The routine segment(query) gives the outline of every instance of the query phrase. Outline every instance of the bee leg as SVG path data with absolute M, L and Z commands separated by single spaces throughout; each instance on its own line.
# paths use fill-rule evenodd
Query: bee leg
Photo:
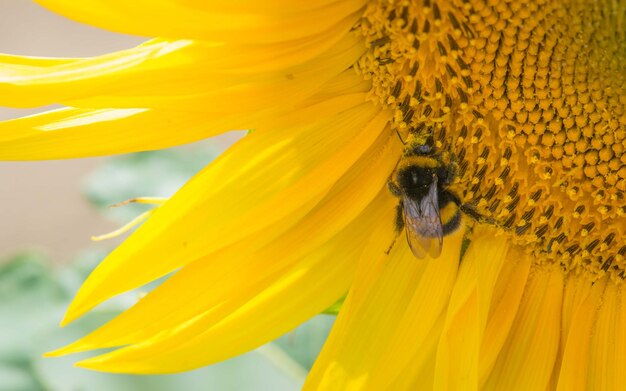
M 404 219 L 403 204 L 401 200 L 396 207 L 395 229 L 396 233 L 396 234 L 400 234 L 404 228 L 405 222 L 404 224 Z
M 389 255 L 389 254 L 393 248 L 396 242 L 398 236 L 396 235 L 393 240 L 391 244 L 389 246 L 385 251 L 385 255 Z
M 475 208 L 468 204 L 459 204 L 459 207 L 462 212 L 476 220 L 481 220 L 483 217 Z
M 388 255 L 393 248 L 396 242 L 398 237 L 404 228 L 403 206 L 402 202 L 399 202 L 396 208 L 395 229 L 396 234 L 393 240 L 389 246 L 385 251 L 385 254 Z
M 440 181 L 441 179 L 443 185 L 447 185 L 451 183 L 453 179 L 457 176 L 457 169 L 455 164 L 451 164 L 444 168 L 444 170 L 443 175 L 440 175 Z
M 449 193 L 450 199 L 455 203 L 456 203 L 460 210 L 465 214 L 469 216 L 475 220 L 479 222 L 485 222 L 490 224 L 495 225 L 495 220 L 481 214 L 477 211 L 473 205 L 467 204 L 462 204 L 460 200 L 455 194 Z
M 467 215 L 479 222 L 485 222 L 491 224 L 495 224 L 495 220 L 491 218 L 485 216 L 479 213 L 472 205 L 466 204 L 459 204 L 459 207 L 462 212 Z
M 400 134 L 400 133 L 396 127 L 396 132 L 399 138 L 403 145 L 406 145 L 407 144 Z
M 387 183 L 389 191 L 394 195 L 394 196 L 399 197 L 402 195 L 401 189 L 390 180 Z

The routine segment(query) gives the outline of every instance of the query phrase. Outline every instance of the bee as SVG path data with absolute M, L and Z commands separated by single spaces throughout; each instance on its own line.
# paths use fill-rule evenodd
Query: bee
M 388 184 L 389 189 L 393 195 L 400 199 L 397 206 L 395 226 L 397 235 L 405 228 L 407 241 L 413 254 L 417 258 L 423 258 L 428 255 L 433 258 L 439 257 L 443 244 L 443 237 L 458 229 L 462 220 L 462 211 L 475 217 L 479 216 L 475 210 L 462 204 L 458 195 L 450 186 L 456 177 L 456 165 L 452 160 L 449 154 L 436 152 L 432 144 L 432 138 L 423 143 L 415 139 L 408 142 L 404 152 Z M 388 254 L 396 240 L 386 252 Z

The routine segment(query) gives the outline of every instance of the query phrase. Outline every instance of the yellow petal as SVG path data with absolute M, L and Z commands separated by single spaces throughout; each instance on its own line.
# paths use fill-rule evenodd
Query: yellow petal
M 233 129 L 245 129 L 253 126 L 261 130 L 270 130 L 278 127 L 299 126 L 313 118 L 321 121 L 366 101 L 366 93 L 361 91 L 367 87 L 351 69 L 328 81 L 320 94 L 310 98 L 300 106 L 293 107 L 289 113 L 265 112 L 243 116 L 239 113 L 229 116 L 208 117 L 189 113 L 140 109 L 62 109 L 18 119 L 0 122 L 0 160 L 38 160 L 83 157 L 158 149 L 194 141 Z
M 438 345 L 433 390 L 477 390 L 478 382 L 478 359 L 480 342 L 479 337 L 480 331 L 478 325 L 478 300 L 476 288 L 474 284 L 473 288 L 464 296 L 462 305 L 453 312 L 454 315 L 449 315 Z M 461 285 L 455 285 L 455 290 L 459 292 L 456 288 Z
M 587 390 L 624 390 L 624 368 L 626 361 L 626 311 L 625 306 L 626 302 L 624 293 L 625 287 L 623 281 L 608 281 L 602 299 L 602 303 L 597 315 L 595 328 L 591 336 L 591 345 L 589 351 L 589 367 L 586 385 Z M 581 352 L 573 352 L 578 355 Z
M 484 389 L 489 390 L 542 390 L 547 388 L 553 369 L 559 344 L 560 334 L 561 305 L 563 293 L 563 273 L 558 266 L 550 266 L 544 267 L 536 266 L 531 273 L 516 318 Z
M 511 245 L 500 268 L 499 274 L 492 291 L 487 324 L 482 334 L 482 340 L 480 350 L 479 373 L 479 386 L 482 387 L 492 370 L 509 334 L 512 325 L 516 317 L 528 278 L 532 258 L 521 249 Z M 488 287 L 478 291 L 483 293 Z
M 379 385 L 389 383 L 404 370 L 416 371 L 425 359 L 419 356 L 428 356 L 427 346 L 434 346 L 431 331 L 437 326 L 449 297 L 456 274 L 463 234 L 462 229 L 446 238 L 442 254 L 438 259 L 416 260 L 403 237 L 399 238 L 389 256 L 378 255 L 390 237 L 391 226 L 384 225 L 375 232 L 360 264 L 355 281 L 340 313 L 334 328 L 305 385 L 305 390 L 324 389 L 348 390 L 369 387 L 373 389 L 388 389 Z
M 563 347 L 562 360 L 558 377 L 558 385 L 557 390 L 583 390 L 588 389 L 586 384 L 590 355 L 590 345 L 597 316 L 607 284 L 607 277 L 593 284 L 587 275 L 569 276 L 570 280 L 580 280 L 590 288 L 584 289 L 588 294 L 579 301 L 578 305 L 571 309 L 570 324 L 567 335 L 562 342 Z M 592 389 L 599 389 L 606 390 L 606 387 Z M 566 288 L 566 295 L 570 292 Z M 567 286 L 571 285 L 568 280 Z
M 154 95 L 141 94 L 134 90 L 129 91 L 123 90 L 115 94 L 104 94 L 65 102 L 69 105 L 81 107 L 108 107 L 113 104 L 117 107 L 143 107 L 200 113 L 206 116 L 228 115 L 254 112 L 279 107 L 290 108 L 319 91 L 324 84 L 351 67 L 366 49 L 361 36 L 350 32 L 327 51 L 308 62 L 266 74 L 239 75 L 217 74 L 207 79 L 196 79 L 186 76 L 182 79 L 184 86 L 156 84 L 158 88 L 164 87 L 161 92 L 157 89 Z M 189 92 L 188 84 L 194 90 Z M 202 88 L 205 83 L 207 88 Z
M 423 344 L 418 355 L 420 366 L 413 368 L 410 367 L 405 370 L 402 375 L 397 376 L 388 388 L 391 390 L 432 390 L 435 381 L 434 378 L 437 350 L 439 339 L 442 332 L 446 316 L 443 312 L 440 317 L 435 322 L 430 332 L 425 336 Z M 386 384 L 388 381 L 382 383 L 378 382 L 377 384 Z
M 574 316 L 587 298 L 590 296 L 592 287 L 591 281 L 586 278 L 578 278 L 582 276 L 573 275 L 566 277 L 565 282 L 562 308 L 561 331 L 561 341 L 552 379 L 551 385 L 556 388 L 559 381 L 559 376 L 563 359 L 566 342 L 571 329 Z
M 462 261 L 460 271 L 454 287 L 448 308 L 446 321 L 443 332 L 440 338 L 437 356 L 434 389 L 447 390 L 470 390 L 478 388 L 478 367 L 481 342 L 486 324 L 492 299 L 492 295 L 500 270 L 506 258 L 509 241 L 503 237 L 496 237 L 494 229 L 486 228 L 475 228 L 471 243 Z
M 308 95 L 331 77 L 348 68 L 365 49 L 358 34 L 347 34 L 351 25 L 339 25 L 334 29 L 319 36 L 297 42 L 248 47 L 207 43 L 185 40 L 171 41 L 156 39 L 130 49 L 91 58 L 54 60 L 5 55 L 0 55 L 0 104 L 12 107 L 30 107 L 61 103 L 77 107 L 102 108 L 137 107 L 150 108 L 159 107 L 169 110 L 194 111 L 230 115 L 235 108 L 238 114 L 245 108 L 239 104 L 226 105 L 227 94 L 240 93 L 240 99 L 250 99 L 273 86 L 273 90 L 287 95 L 294 104 L 297 95 Z M 263 103 L 277 106 L 280 99 Z M 221 95 L 221 100 L 216 99 L 215 95 Z M 255 58 L 252 66 L 249 58 Z
M 85 59 L 65 59 L 61 60 L 37 59 L 22 56 L 0 55 L 0 104 L 13 107 L 34 107 L 76 99 L 100 91 L 113 91 L 140 87 L 147 82 L 152 84 L 152 89 L 156 88 L 154 75 L 172 68 L 192 68 L 194 60 L 198 60 L 200 46 L 190 41 L 172 41 L 154 40 L 134 48 Z
M 208 11 L 219 12 L 242 12 L 265 13 L 269 12 L 279 14 L 284 12 L 288 13 L 299 12 L 303 12 L 321 7 L 326 6 L 338 0 L 313 0 L 305 2 L 295 2 L 292 0 L 268 0 L 261 2 L 254 0 L 233 0 L 226 2 L 219 0 L 176 0 L 176 3 L 196 9 L 200 9 Z
M 207 121 L 186 113 L 141 109 L 83 109 L 65 108 L 22 118 L 0 122 L 0 160 L 40 160 L 94 156 L 159 149 L 202 139 L 229 129 L 230 120 Z
M 385 184 L 395 164 L 389 157 L 401 152 L 401 145 L 393 133 L 383 135 L 351 169 L 338 181 L 324 198 L 298 224 L 278 238 L 250 256 L 246 256 L 245 246 L 259 247 L 251 242 L 258 238 L 253 237 L 185 267 L 130 309 L 98 330 L 55 354 L 64 354 L 89 349 L 137 343 L 152 337 L 163 330 L 185 322 L 219 304 L 220 308 L 213 311 L 215 315 L 236 309 L 236 297 L 247 297 L 256 285 L 267 284 L 271 277 L 296 261 L 303 255 L 321 245 L 346 226 L 366 207 Z
M 285 11 L 272 7 L 265 8 L 258 7 L 249 11 L 241 7 L 235 9 L 223 7 L 198 7 L 188 3 L 163 0 L 136 0 L 128 2 L 117 0 L 86 0 L 82 1 L 60 0 L 37 0 L 37 2 L 55 12 L 80 22 L 118 32 L 150 37 L 157 36 L 197 39 L 212 41 L 248 43 L 261 43 L 289 41 L 323 32 L 363 8 L 366 4 L 366 0 L 346 0 L 329 3 L 325 1 L 319 3 L 315 2 L 299 7 L 292 6 Z
M 152 373 L 166 373 L 187 370 L 214 363 L 244 352 L 283 334 L 330 305 L 349 289 L 359 256 L 364 252 L 363 244 L 372 233 L 372 228 L 382 220 L 392 221 L 393 205 L 394 201 L 384 188 L 375 201 L 352 223 L 332 239 L 281 270 L 272 282 L 256 292 L 245 280 L 255 280 L 255 270 L 239 269 L 251 275 L 239 284 L 238 291 L 234 296 L 224 298 L 217 311 L 224 306 L 231 306 L 230 300 L 239 301 L 236 309 L 222 317 L 214 317 L 212 309 L 195 317 L 144 342 L 98 357 L 81 362 L 79 366 L 113 372 Z M 271 252 L 266 258 L 257 260 L 259 266 L 272 261 Z M 289 248 L 290 243 L 282 243 Z
M 74 319 L 97 304 L 115 295 L 142 285 L 191 262 L 253 235 L 257 237 L 259 246 L 266 243 L 288 229 L 307 213 L 342 175 L 363 155 L 381 133 L 389 118 L 388 114 L 367 103 L 342 113 L 336 117 L 298 128 L 283 128 L 268 132 L 254 132 L 236 144 L 199 174 L 157 210 L 150 219 L 98 266 L 79 291 L 67 314 L 66 321 Z M 288 224 L 274 224 L 291 215 Z

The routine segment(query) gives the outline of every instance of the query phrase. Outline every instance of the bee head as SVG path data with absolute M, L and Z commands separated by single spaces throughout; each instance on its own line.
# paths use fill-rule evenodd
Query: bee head
M 429 136 L 425 141 L 417 142 L 417 141 L 411 144 L 407 151 L 407 155 L 420 156 L 430 156 L 434 154 L 434 146 L 433 148 L 434 143 L 433 138 Z
M 411 165 L 400 169 L 397 173 L 397 181 L 399 186 L 406 195 L 413 198 L 419 198 L 427 194 L 429 189 L 433 182 L 433 178 L 436 174 L 434 169 L 415 165 Z

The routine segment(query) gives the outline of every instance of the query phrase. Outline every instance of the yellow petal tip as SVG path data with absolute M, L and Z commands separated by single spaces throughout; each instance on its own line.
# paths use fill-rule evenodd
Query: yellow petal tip
M 69 311 L 68 309 L 68 312 L 59 323 L 60 327 L 64 327 L 71 323 L 72 322 L 78 317 L 76 316 L 70 316 Z
M 63 356 L 72 352 L 66 351 L 66 347 L 64 347 L 52 351 L 46 352 L 42 354 L 42 357 L 47 358 L 54 358 Z
M 76 362 L 73 366 L 80 368 L 97 371 L 103 372 L 118 373 L 125 373 L 119 367 L 113 366 L 108 363 L 106 358 L 104 358 L 106 355 L 102 356 L 98 356 Z
M 77 361 L 79 362 L 74 363 L 74 367 L 76 367 L 86 369 L 94 369 L 90 364 L 91 359 L 86 359 L 88 360 Z
M 64 327 L 73 322 L 86 313 L 90 308 L 83 305 L 78 305 L 78 294 L 70 305 L 67 310 L 63 318 L 60 323 L 60 327 Z
M 59 354 L 59 350 L 62 350 L 63 349 L 58 349 L 58 350 L 50 351 L 51 352 L 46 352 L 41 355 L 41 357 L 46 358 L 53 358 L 58 357 L 62 354 Z
M 79 342 L 81 341 L 78 341 L 52 351 L 47 352 L 43 353 L 42 357 L 48 358 L 59 357 L 88 350 L 89 350 L 89 347 L 84 345 Z

